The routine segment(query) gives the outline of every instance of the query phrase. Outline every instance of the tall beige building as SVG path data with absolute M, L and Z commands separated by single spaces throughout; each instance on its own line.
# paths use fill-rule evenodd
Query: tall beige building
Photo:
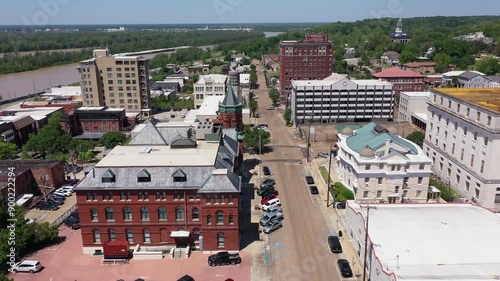
M 84 106 L 107 106 L 113 108 L 124 108 L 127 113 L 137 113 L 142 118 L 151 116 L 151 100 L 149 86 L 149 71 L 148 60 L 141 56 L 130 56 L 126 54 L 113 55 L 106 49 L 98 49 L 93 51 L 93 58 L 86 60 L 80 62 L 81 84 Z

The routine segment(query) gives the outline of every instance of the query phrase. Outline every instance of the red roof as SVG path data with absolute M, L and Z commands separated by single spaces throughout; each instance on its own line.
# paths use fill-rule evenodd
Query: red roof
M 424 78 L 424 75 L 421 74 L 417 72 L 406 70 L 401 69 L 396 67 L 392 67 L 390 68 L 384 69 L 380 72 L 373 74 L 374 79 L 375 78 L 396 78 L 403 77 L 420 78 Z

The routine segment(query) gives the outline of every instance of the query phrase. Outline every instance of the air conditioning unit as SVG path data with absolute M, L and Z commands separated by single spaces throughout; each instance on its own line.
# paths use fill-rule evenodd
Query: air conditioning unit
M 463 203 L 469 203 L 472 201 L 470 199 L 463 197 L 458 199 L 460 200 L 459 201 Z

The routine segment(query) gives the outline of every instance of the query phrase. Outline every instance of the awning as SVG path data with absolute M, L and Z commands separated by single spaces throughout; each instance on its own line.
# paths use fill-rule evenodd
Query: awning
M 399 197 L 401 195 L 395 194 L 390 195 L 392 194 L 386 196 L 389 197 L 394 197 L 392 198 L 396 197 Z
M 190 232 L 188 231 L 172 231 L 170 237 L 173 238 L 186 238 L 190 236 Z
M 440 193 L 440 190 L 434 186 L 429 186 L 429 192 L 434 193 Z

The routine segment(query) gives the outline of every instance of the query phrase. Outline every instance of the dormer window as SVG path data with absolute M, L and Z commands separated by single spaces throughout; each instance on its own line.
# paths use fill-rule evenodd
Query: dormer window
M 116 179 L 115 180 L 115 175 L 111 169 L 108 169 L 102 176 L 102 183 L 114 183 Z
M 142 170 L 142 171 L 137 174 L 137 182 L 140 183 L 151 182 L 151 176 L 149 172 L 145 169 Z
M 172 174 L 173 182 L 186 182 L 187 180 L 186 174 L 182 169 L 178 169 Z

